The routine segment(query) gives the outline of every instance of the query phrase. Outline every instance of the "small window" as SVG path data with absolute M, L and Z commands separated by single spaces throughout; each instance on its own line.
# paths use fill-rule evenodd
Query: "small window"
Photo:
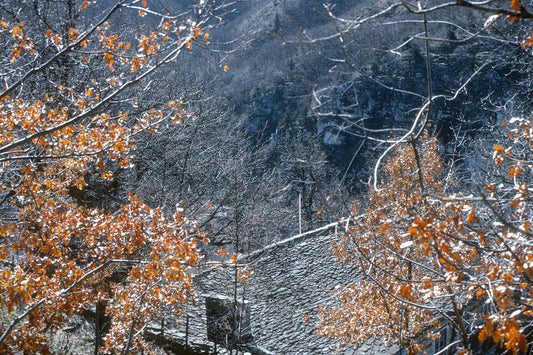
M 447 325 L 446 325 L 439 330 L 440 336 L 439 338 L 435 340 L 435 352 L 438 352 L 443 350 L 450 342 L 450 330 L 449 330 Z
M 233 300 L 209 297 L 206 297 L 206 304 L 207 328 L 207 334 L 208 340 L 221 345 L 229 349 L 242 347 L 253 342 L 253 338 L 250 326 L 250 309 L 249 305 L 238 302 L 235 308 Z

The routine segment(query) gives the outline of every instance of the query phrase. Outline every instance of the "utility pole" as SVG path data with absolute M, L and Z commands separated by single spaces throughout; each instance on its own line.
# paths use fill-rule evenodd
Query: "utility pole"
M 302 202 L 301 193 L 299 193 L 298 198 L 299 196 L 298 205 L 298 216 L 299 230 L 299 234 L 302 234 L 302 223 L 301 202 Z

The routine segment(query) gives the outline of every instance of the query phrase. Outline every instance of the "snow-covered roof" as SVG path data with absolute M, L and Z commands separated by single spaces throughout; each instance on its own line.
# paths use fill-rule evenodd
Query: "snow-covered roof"
M 253 272 L 245 284 L 239 281 L 237 299 L 250 307 L 250 325 L 253 341 L 249 353 L 264 354 L 329 354 L 333 353 L 348 354 L 394 354 L 398 349 L 394 347 L 383 347 L 380 342 L 366 344 L 358 349 L 337 349 L 338 342 L 329 338 L 318 337 L 315 333 L 316 325 L 317 306 L 330 302 L 330 294 L 340 286 L 349 284 L 358 278 L 358 271 L 354 268 L 343 266 L 334 260 L 331 243 L 335 237 L 334 233 L 330 234 L 327 230 L 333 232 L 334 224 L 315 233 L 306 233 L 290 238 L 249 254 L 240 256 L 239 260 Z M 234 287 L 234 266 L 210 267 L 197 274 L 194 278 L 195 287 L 199 297 L 196 307 L 188 309 L 189 321 L 189 343 L 207 344 L 214 345 L 207 338 L 207 319 L 205 305 L 206 297 L 232 300 Z M 185 333 L 186 316 L 182 316 L 179 325 L 181 334 Z

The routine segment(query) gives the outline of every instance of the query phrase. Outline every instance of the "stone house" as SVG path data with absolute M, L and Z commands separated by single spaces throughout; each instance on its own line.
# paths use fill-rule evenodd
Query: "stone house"
M 234 302 L 235 281 L 235 266 L 209 266 L 198 272 L 193 279 L 198 296 L 196 307 L 189 307 L 174 327 L 176 320 L 167 320 L 168 328 L 158 325 L 152 328 L 151 333 L 160 338 L 172 339 L 177 346 L 181 346 L 179 353 L 195 354 L 228 353 L 223 344 L 243 344 L 240 349 L 245 353 L 261 355 L 270 354 L 394 354 L 400 350 L 396 347 L 386 347 L 378 342 L 363 345 L 358 350 L 338 348 L 338 342 L 328 338 L 319 337 L 315 334 L 317 306 L 330 302 L 330 293 L 341 286 L 346 285 L 359 277 L 356 269 L 342 266 L 334 260 L 331 244 L 335 234 L 336 223 L 314 231 L 295 236 L 239 258 L 241 264 L 246 265 L 252 273 L 245 283 L 237 282 L 237 307 Z M 238 326 L 232 328 L 230 323 L 235 321 Z M 239 329 L 233 335 L 231 329 Z

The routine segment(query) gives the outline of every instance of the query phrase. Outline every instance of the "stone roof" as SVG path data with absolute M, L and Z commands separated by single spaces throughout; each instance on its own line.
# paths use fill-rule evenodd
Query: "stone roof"
M 261 250 L 238 258 L 253 272 L 246 284 L 238 282 L 238 300 L 243 301 L 249 309 L 250 322 L 248 331 L 253 338 L 252 345 L 248 350 L 251 354 L 377 354 L 394 354 L 399 348 L 382 346 L 379 341 L 365 345 L 356 350 L 347 348 L 338 348 L 339 343 L 329 338 L 319 337 L 315 334 L 317 306 L 331 302 L 330 294 L 340 287 L 349 284 L 359 277 L 357 270 L 340 264 L 334 260 L 331 243 L 335 235 L 306 233 L 269 246 Z M 208 339 L 207 332 L 206 298 L 233 300 L 234 281 L 234 266 L 209 267 L 194 276 L 194 285 L 199 296 L 196 307 L 186 310 L 190 321 L 186 332 L 186 316 L 182 316 L 177 327 L 169 331 L 175 339 L 185 339 L 187 332 L 188 344 L 214 347 L 214 343 Z

